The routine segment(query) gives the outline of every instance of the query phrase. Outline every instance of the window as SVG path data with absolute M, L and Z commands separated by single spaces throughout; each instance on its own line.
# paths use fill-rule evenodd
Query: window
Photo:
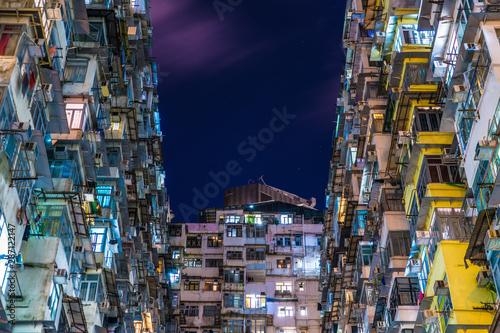
M 200 282 L 198 281 L 192 281 L 186 280 L 184 284 L 184 290 L 199 290 L 200 284 Z
M 0 24 L 0 56 L 16 56 L 17 54 L 18 47 L 21 36 L 25 29 L 25 25 L 11 24 Z
M 306 316 L 307 314 L 307 312 L 306 307 L 300 307 L 300 315 L 302 316 Z
M 264 294 L 265 295 L 259 294 L 261 295 L 255 294 L 249 294 L 247 295 L 246 296 L 246 308 L 265 308 L 266 306 L 266 295 Z
M 12 103 L 11 97 L 9 93 L 6 93 L 6 95 L 3 103 L 2 106 L 0 114 L 0 129 L 4 130 L 12 128 L 11 127 L 13 122 L 16 121 L 16 113 Z M 11 136 L 14 144 L 18 144 L 14 136 Z M 0 89 L 0 97 L 2 96 L 2 92 Z M 7 155 L 12 156 L 12 153 Z M 10 152 L 11 148 L 10 150 L 9 148 L 9 154 Z M 6 146 L 9 147 L 9 145 Z
M 205 267 L 222 267 L 223 265 L 223 260 L 221 259 L 206 259 L 205 263 Z
M 105 249 L 106 242 L 107 228 L 101 227 L 93 227 L 95 228 L 91 228 L 90 234 L 91 234 L 92 247 L 94 252 L 97 253 L 103 253 Z
M 202 267 L 202 258 L 186 258 L 184 261 L 185 268 L 186 267 Z
M 294 238 L 294 246 L 302 246 L 302 235 L 295 235 Z
M 291 246 L 291 237 L 277 237 L 276 240 L 276 246 L 281 246 L 279 247 L 286 246 Z
M 276 282 L 276 286 L 275 293 L 278 294 L 291 294 L 292 290 L 292 282 Z
M 172 259 L 177 260 L 175 259 L 180 259 L 181 255 L 181 254 L 180 250 L 173 250 L 172 253 Z
M 47 305 L 48 305 L 50 312 L 52 320 L 55 320 L 59 303 L 61 298 L 61 292 L 60 287 L 59 285 L 52 282 L 51 284 L 48 301 Z
M 225 223 L 230 224 L 236 224 L 240 222 L 240 216 L 234 215 L 229 215 L 225 217 Z
M 299 284 L 299 291 L 304 291 L 305 289 L 304 284 L 305 283 L 301 282 Z
M 261 238 L 265 237 L 266 229 L 266 227 L 264 226 L 254 225 L 250 225 L 246 227 L 246 237 L 249 238 Z
M 318 237 L 316 238 L 317 242 L 317 246 L 321 246 L 322 244 L 322 238 L 320 237 Z
M 388 251 L 389 257 L 398 256 L 409 256 L 410 252 L 411 244 L 411 238 L 409 229 L 402 231 L 389 231 L 388 247 Z
M 109 207 L 111 202 L 111 195 L 113 188 L 112 186 L 96 186 L 96 189 L 97 199 L 102 207 Z
M 186 242 L 186 247 L 189 248 L 201 248 L 202 241 L 201 237 L 193 236 L 188 236 Z
M 99 302 L 103 300 L 103 292 L 100 280 L 99 274 L 85 274 L 80 284 L 80 289 L 79 296 L 82 301 L 94 301 Z
M 169 272 L 169 277 L 170 283 L 179 283 L 180 279 L 180 272 L 178 271 L 174 271 L 170 273 Z
M 442 113 L 441 108 L 423 107 L 416 108 L 415 124 L 417 131 L 422 132 L 430 131 L 435 132 L 439 131 L 439 125 L 440 127 Z
M 226 259 L 227 258 L 229 260 L 242 260 L 242 251 L 227 251 Z
M 199 306 L 185 306 L 184 309 L 184 315 L 190 317 L 198 317 L 199 315 Z
M 234 270 L 224 270 L 224 274 L 223 275 L 225 284 L 226 283 L 242 283 L 243 281 L 243 270 L 239 270 L 238 269 Z
M 293 307 L 289 306 L 285 306 L 287 307 L 279 307 L 278 313 L 278 317 L 293 317 Z
M 248 247 L 246 250 L 246 260 L 265 260 L 265 250 L 267 250 L 263 247 Z
M 226 294 L 228 293 L 224 294 L 224 307 L 229 308 L 244 308 L 244 295 L 242 294 Z
M 292 258 L 288 257 L 282 260 L 278 259 L 277 262 L 277 268 L 285 269 L 290 268 L 291 268 L 291 259 Z
M 80 103 L 66 103 L 66 112 L 68 125 L 70 129 L 85 129 L 86 104 Z
M 64 70 L 64 81 L 67 82 L 80 83 L 84 83 L 85 81 L 88 65 L 88 60 L 84 59 L 69 59 L 69 57 Z
M 217 313 L 217 307 L 215 306 L 210 305 L 207 305 L 203 306 L 203 317 L 214 317 Z
M 262 224 L 262 219 L 261 215 L 246 215 L 245 220 L 246 223 L 255 224 Z
M 227 236 L 230 237 L 242 237 L 242 226 L 228 226 L 227 229 Z
M 223 333 L 243 333 L 244 331 L 244 324 L 243 320 L 229 320 L 228 318 L 227 322 L 228 323 L 224 322 L 223 327 Z
M 71 160 L 55 160 L 51 162 L 51 174 L 52 178 L 72 178 L 72 174 L 74 173 L 75 165 L 75 161 Z
M 208 291 L 219 291 L 221 290 L 221 286 L 219 282 L 217 281 L 206 281 L 205 284 L 205 290 Z
M 207 240 L 207 247 L 213 247 L 211 248 L 218 247 L 222 247 L 222 237 L 213 236 L 209 236 Z
M 178 237 L 182 236 L 182 225 L 169 225 L 168 227 L 169 232 L 169 236 L 174 237 Z
M 291 215 L 280 215 L 280 224 L 292 224 L 293 222 L 293 216 Z

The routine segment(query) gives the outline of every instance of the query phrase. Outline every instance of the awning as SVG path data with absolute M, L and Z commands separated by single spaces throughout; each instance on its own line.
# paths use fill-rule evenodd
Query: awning
M 495 215 L 496 209 L 494 208 L 489 208 L 491 209 L 481 210 L 478 215 L 474 227 L 464 259 L 465 267 L 468 268 L 467 259 L 468 259 L 474 264 L 479 265 L 483 265 L 487 262 L 485 249 L 484 245 L 484 241 L 486 234 L 490 227 L 487 220 L 492 221 Z
M 108 297 L 109 302 L 111 306 L 115 306 L 120 307 L 120 303 L 114 271 L 110 269 L 103 268 L 102 270 L 102 274 L 104 278 L 104 281 L 105 287 Z
M 71 297 L 67 295 L 64 295 L 63 300 L 64 307 L 68 316 L 70 320 L 71 326 L 70 333 L 79 332 L 88 333 L 84 312 L 80 299 L 75 297 Z
M 80 34 L 89 34 L 90 32 L 89 22 L 87 12 L 85 0 L 72 0 L 71 11 L 73 18 L 73 25 L 75 33 Z
M 49 189 L 53 189 L 54 187 L 48 161 L 47 151 L 46 150 L 44 136 L 41 131 L 35 130 L 32 136 L 32 141 L 36 142 L 38 151 L 38 156 L 34 163 L 37 179 L 35 182 L 34 187 L 39 188 Z

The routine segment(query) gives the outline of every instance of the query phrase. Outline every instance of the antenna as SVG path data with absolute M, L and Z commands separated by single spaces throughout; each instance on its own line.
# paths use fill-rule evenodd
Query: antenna
M 264 180 L 264 178 L 263 180 L 264 175 L 262 175 L 257 179 L 259 180 L 263 183 L 262 184 L 267 186 L 267 185 Z

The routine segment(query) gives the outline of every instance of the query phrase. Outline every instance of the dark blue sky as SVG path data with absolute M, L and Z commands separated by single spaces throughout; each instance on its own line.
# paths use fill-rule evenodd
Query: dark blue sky
M 211 0 L 151 0 L 154 35 L 154 54 L 158 60 L 160 84 L 159 90 L 167 187 L 176 221 L 196 221 L 195 209 L 222 206 L 224 189 L 247 184 L 250 179 L 257 181 L 262 174 L 266 183 L 306 198 L 316 197 L 318 210 L 325 207 L 324 191 L 327 181 L 336 101 L 344 56 L 341 47 L 344 2 L 333 0 L 296 0 L 280 1 L 221 0 L 217 12 Z

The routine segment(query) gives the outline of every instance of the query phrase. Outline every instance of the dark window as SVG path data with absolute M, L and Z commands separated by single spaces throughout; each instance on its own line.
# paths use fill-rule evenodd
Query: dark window
M 243 281 L 243 274 L 244 272 L 245 271 L 236 269 L 237 270 L 224 270 L 223 276 L 224 280 L 224 282 L 229 283 L 242 283 Z
M 214 317 L 216 313 L 217 309 L 217 307 L 215 306 L 211 306 L 205 305 L 203 308 L 203 317 Z
M 265 237 L 265 226 L 249 225 L 251 226 L 247 226 L 246 237 L 251 238 L 261 238 Z
M 185 306 L 184 311 L 184 315 L 187 316 L 192 316 L 196 317 L 199 316 L 199 306 Z
M 265 248 L 263 247 L 250 247 L 246 249 L 246 260 L 265 260 Z
M 169 225 L 169 236 L 173 237 L 177 237 L 182 236 L 182 225 Z
M 295 235 L 294 238 L 295 244 L 293 245 L 298 246 L 302 246 L 302 235 Z
M 235 308 L 243 308 L 244 306 L 244 295 L 242 294 L 224 294 L 224 307 Z
M 242 251 L 227 251 L 226 259 L 238 260 L 242 260 Z
M 201 237 L 187 237 L 186 246 L 188 248 L 201 248 L 201 245 L 202 241 Z
M 222 267 L 223 265 L 223 260 L 221 259 L 206 259 L 205 266 L 206 267 Z
M 417 131 L 422 132 L 430 131 L 435 132 L 439 131 L 439 128 L 441 121 L 442 112 L 440 108 L 434 108 L 429 107 L 425 108 L 417 108 L 416 113 L 415 124 Z
M 411 244 L 411 238 L 409 230 L 402 231 L 389 231 L 388 248 L 389 256 L 409 256 L 410 252 Z

